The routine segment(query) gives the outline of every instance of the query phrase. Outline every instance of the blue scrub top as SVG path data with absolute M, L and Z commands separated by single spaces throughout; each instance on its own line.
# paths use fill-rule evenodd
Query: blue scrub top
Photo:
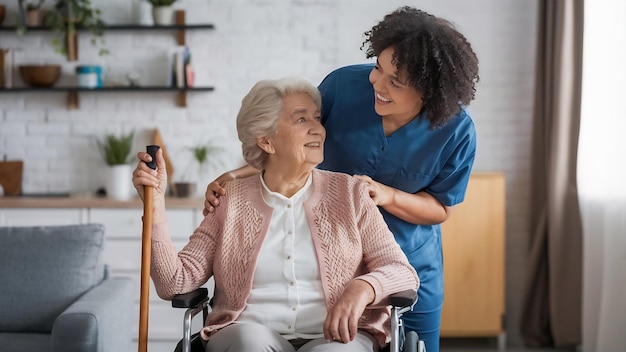
M 374 92 L 368 76 L 374 64 L 363 64 L 344 67 L 331 72 L 319 86 L 322 97 L 322 122 L 326 129 L 327 135 L 323 162 L 318 167 L 323 169 L 353 174 L 366 175 L 381 183 L 409 193 L 424 191 L 432 195 L 444 205 L 452 206 L 463 201 L 475 155 L 476 145 L 476 135 L 473 121 L 464 108 L 442 128 L 430 129 L 430 121 L 423 116 L 419 116 L 386 138 L 381 118 L 374 110 Z M 404 221 L 378 207 L 397 241 L 418 273 L 421 283 L 414 312 L 426 312 L 441 308 L 443 300 L 443 269 L 440 225 L 417 225 Z

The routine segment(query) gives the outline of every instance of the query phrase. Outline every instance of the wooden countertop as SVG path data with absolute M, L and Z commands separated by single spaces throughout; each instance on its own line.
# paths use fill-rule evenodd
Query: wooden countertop
M 34 197 L 28 196 L 24 197 L 18 196 L 0 196 L 0 208 L 137 208 L 142 209 L 143 205 L 139 198 L 135 197 L 128 201 L 123 201 L 115 200 L 103 197 L 85 196 L 51 197 Z M 173 208 L 203 209 L 204 198 L 180 198 L 168 197 L 166 200 L 166 208 Z

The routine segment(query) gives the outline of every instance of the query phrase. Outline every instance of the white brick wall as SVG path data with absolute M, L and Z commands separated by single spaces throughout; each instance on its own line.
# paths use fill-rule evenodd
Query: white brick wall
M 182 171 L 186 166 L 188 155 L 184 148 L 202 141 L 215 140 L 227 146 L 228 151 L 220 156 L 227 168 L 238 166 L 241 160 L 233 122 L 242 97 L 256 80 L 287 75 L 302 75 L 316 84 L 332 69 L 341 65 L 362 62 L 365 55 L 359 50 L 363 34 L 385 14 L 406 3 L 451 20 L 468 38 L 480 58 L 481 68 L 477 98 L 470 106 L 478 131 L 478 151 L 475 169 L 481 171 L 504 171 L 507 176 L 507 305 L 509 340 L 512 345 L 520 345 L 518 322 L 524 276 L 527 229 L 528 181 L 535 45 L 536 1 L 465 0 L 412 1 L 334 0 L 181 0 L 174 7 L 185 9 L 188 23 L 211 22 L 217 27 L 212 31 L 191 31 L 187 33 L 187 42 L 191 49 L 198 85 L 214 85 L 215 92 L 188 94 L 188 108 L 177 108 L 173 93 L 80 94 L 81 110 L 66 110 L 66 94 L 0 94 L 0 157 L 25 160 L 24 193 L 93 191 L 103 184 L 101 177 L 102 163 L 94 140 L 107 132 L 137 131 L 136 150 L 149 143 L 150 129 L 158 127 L 163 135 L 176 169 Z M 62 83 L 72 82 L 74 65 L 93 63 L 104 66 L 106 80 L 120 79 L 133 70 L 139 73 L 143 84 L 163 83 L 167 54 L 175 45 L 174 32 L 160 32 L 106 32 L 106 46 L 112 55 L 99 57 L 85 35 L 81 36 L 79 62 L 68 62 L 53 52 L 49 44 L 52 35 L 35 32 L 18 39 L 12 32 L 0 32 L 0 48 L 20 48 L 16 55 L 16 63 L 58 63 L 63 65 Z M 103 11 L 107 23 L 127 23 L 134 20 L 132 0 L 93 0 Z M 5 24 L 14 23 L 15 4 L 8 4 L 9 12 Z M 213 177 L 223 170 L 215 170 L 208 176 Z

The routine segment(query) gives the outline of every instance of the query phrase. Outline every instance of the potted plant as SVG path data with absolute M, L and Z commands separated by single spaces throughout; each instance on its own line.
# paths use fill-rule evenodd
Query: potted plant
M 101 18 L 101 11 L 93 7 L 90 0 L 56 0 L 53 11 L 46 17 L 45 24 L 54 29 L 57 35 L 52 39 L 52 44 L 56 52 L 66 55 L 70 61 L 78 60 L 77 39 L 76 33 L 78 26 L 87 29 L 92 34 L 91 41 L 91 45 L 104 44 L 103 34 L 106 25 Z M 98 55 L 104 55 L 108 54 L 108 50 L 101 48 Z
M 97 140 L 103 158 L 108 168 L 105 174 L 106 180 L 106 191 L 108 197 L 119 200 L 128 200 L 131 196 L 132 187 L 131 182 L 131 176 L 132 170 L 129 158 L 133 143 L 134 135 L 134 131 L 129 132 L 131 133 L 118 135 L 112 134 L 106 134 L 103 140 Z
M 37 27 L 43 25 L 43 16 L 41 6 L 45 0 L 19 0 L 19 7 L 23 22 L 26 26 L 33 27 Z
M 184 172 L 180 182 L 174 183 L 175 191 L 175 195 L 182 197 L 188 197 L 194 194 L 197 188 L 198 183 L 203 184 L 208 181 L 207 177 L 210 165 L 218 166 L 221 164 L 217 158 L 210 158 L 211 155 L 223 149 L 208 143 L 206 144 L 199 144 L 195 146 L 187 148 L 191 153 L 192 157 Z
M 173 12 L 172 4 L 178 0 L 147 0 L 153 6 L 152 10 L 154 25 L 171 25 L 174 23 Z

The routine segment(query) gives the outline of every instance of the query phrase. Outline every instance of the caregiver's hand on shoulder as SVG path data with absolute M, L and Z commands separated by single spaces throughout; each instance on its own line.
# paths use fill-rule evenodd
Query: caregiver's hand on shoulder
M 235 179 L 235 175 L 231 172 L 228 172 L 221 175 L 216 179 L 210 183 L 207 187 L 205 194 L 205 199 L 203 213 L 205 216 L 209 213 L 212 213 L 219 204 L 219 197 L 225 195 L 225 191 L 224 186 L 226 182 Z
M 355 177 L 368 183 L 369 186 L 368 189 L 370 197 L 374 200 L 375 204 L 379 206 L 384 206 L 391 203 L 393 200 L 395 189 L 374 180 L 371 177 L 363 175 L 354 175 Z

